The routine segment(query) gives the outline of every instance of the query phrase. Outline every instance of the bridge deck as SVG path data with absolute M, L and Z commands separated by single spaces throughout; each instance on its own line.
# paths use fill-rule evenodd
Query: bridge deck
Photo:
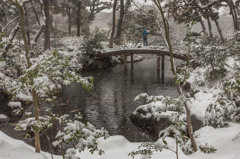
M 124 50 L 115 50 L 107 52 L 104 52 L 98 55 L 100 57 L 116 56 L 119 55 L 123 56 L 125 55 L 142 54 L 155 54 L 160 56 L 163 55 L 170 56 L 170 53 L 168 51 L 152 49 L 128 49 Z M 185 54 L 181 54 L 173 53 L 173 57 L 178 59 L 185 60 L 189 59 L 189 56 Z

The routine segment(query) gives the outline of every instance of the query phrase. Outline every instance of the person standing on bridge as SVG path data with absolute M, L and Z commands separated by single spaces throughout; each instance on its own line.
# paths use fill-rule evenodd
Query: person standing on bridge
M 142 31 L 143 40 L 143 44 L 144 46 L 148 46 L 148 34 L 149 34 L 146 30 L 145 28 L 143 32 Z

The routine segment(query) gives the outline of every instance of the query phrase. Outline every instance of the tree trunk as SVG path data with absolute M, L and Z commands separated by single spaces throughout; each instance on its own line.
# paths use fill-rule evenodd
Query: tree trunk
M 116 18 L 116 12 L 117 0 L 114 0 L 113 7 L 113 15 L 112 19 L 113 17 L 112 22 L 112 30 L 110 39 L 109 46 L 111 48 L 113 48 L 113 41 L 115 32 Z
M 221 40 L 224 41 L 224 38 L 221 27 L 217 19 L 214 20 L 218 31 L 220 36 Z
M 0 33 L 2 33 L 3 29 L 2 25 L 0 23 Z
M 67 13 L 69 22 L 68 29 L 68 35 L 71 35 L 71 28 L 72 24 L 71 17 L 71 9 L 69 6 L 67 9 Z
M 230 9 L 230 13 L 232 16 L 234 28 L 235 31 L 239 31 L 240 29 L 240 27 L 238 25 L 238 18 L 237 13 L 233 0 L 226 0 L 227 3 Z
M 201 17 L 200 22 L 202 27 L 202 31 L 204 34 L 205 36 L 207 34 L 206 29 L 205 23 L 204 22 L 202 18 Z
M 176 69 L 174 64 L 173 55 L 173 51 L 170 39 L 170 36 L 169 25 L 166 18 L 165 17 L 164 12 L 161 5 L 160 0 L 153 0 L 153 1 L 159 10 L 161 14 L 162 19 L 164 24 L 165 34 L 166 38 L 165 36 L 168 45 L 170 56 L 171 69 L 174 77 L 177 82 Z M 197 146 L 193 135 L 193 131 L 191 121 L 191 116 L 190 111 L 186 102 L 184 102 L 184 106 L 187 114 L 187 124 L 188 132 L 190 139 L 192 145 L 195 151 L 197 151 Z M 180 83 L 176 83 L 177 87 L 178 94 L 181 96 L 182 94 L 182 89 L 181 91 Z
M 37 33 L 34 38 L 34 45 L 33 43 L 34 46 L 37 45 L 37 42 L 39 38 L 44 31 L 45 27 L 45 25 L 44 26 L 43 24 Z
M 24 9 L 19 3 L 18 1 L 14 1 L 10 0 L 11 2 L 15 4 L 15 5 L 19 10 L 20 16 L 20 20 L 21 32 L 24 43 L 25 52 L 25 56 L 27 63 L 27 68 L 30 68 L 32 64 L 31 64 L 29 56 L 29 45 L 27 40 L 25 26 Z M 33 101 L 35 117 L 35 120 L 39 120 L 38 103 L 37 95 L 35 90 L 33 89 L 32 91 Z M 40 148 L 40 143 L 39 130 L 37 129 L 35 129 L 35 152 L 36 152 L 40 153 L 41 147 Z M 34 85 L 34 82 L 33 77 L 30 77 L 31 83 L 31 85 Z
M 124 16 L 124 0 L 120 0 L 120 16 L 118 22 L 117 32 L 116 35 L 116 39 L 119 40 L 121 39 L 122 27 Z
M 92 8 L 91 6 L 90 11 L 89 20 L 94 20 L 94 12 L 96 5 L 96 0 L 93 0 L 92 3 Z
M 39 119 L 39 112 L 38 103 L 38 99 L 37 95 L 36 90 L 33 89 L 32 91 L 33 99 L 34 110 L 35 116 L 35 120 L 38 121 Z M 40 137 L 38 128 L 35 128 L 34 133 L 35 131 L 35 152 L 40 152 L 41 148 L 40 143 Z
M 26 7 L 24 4 L 23 8 L 24 6 L 25 14 L 25 18 L 26 16 L 25 20 L 26 30 L 26 34 L 28 42 L 29 45 L 31 42 L 29 29 L 28 16 L 28 15 L 26 11 Z
M 207 18 L 208 23 L 209 33 L 210 37 L 213 37 L 212 27 L 210 18 Z
M 77 37 L 80 37 L 80 24 L 81 10 L 81 1 L 78 2 L 77 15 Z
M 37 21 L 39 25 L 41 25 L 40 22 L 39 18 L 36 11 L 34 6 L 32 2 L 32 1 L 29 2 L 31 3 L 35 16 Z
M 50 18 L 50 5 L 49 0 L 42 0 L 43 2 L 44 17 L 45 23 L 44 38 L 44 50 L 45 50 L 49 49 L 50 51 L 50 32 L 51 26 L 50 21 L 51 23 Z

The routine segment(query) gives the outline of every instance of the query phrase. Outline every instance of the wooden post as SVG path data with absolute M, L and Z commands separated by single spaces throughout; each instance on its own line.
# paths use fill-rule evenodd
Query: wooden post
M 131 71 L 131 84 L 133 84 L 135 80 L 134 73 L 135 72 Z
M 157 84 L 160 84 L 160 69 L 157 69 Z
M 124 70 L 127 70 L 127 55 L 124 55 Z
M 131 56 L 131 71 L 133 71 L 133 53 Z
M 162 55 L 162 83 L 164 83 L 164 59 L 165 59 L 164 55 Z
M 160 57 L 158 57 L 157 60 L 157 70 L 160 70 Z

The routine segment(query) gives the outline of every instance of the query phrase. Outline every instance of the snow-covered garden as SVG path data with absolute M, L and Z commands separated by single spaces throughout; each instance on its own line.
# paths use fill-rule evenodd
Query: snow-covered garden
M 85 0 L 53 1 L 43 0 L 39 2 L 24 0 L 2 0 L 0 4 L 0 125 L 0 159 L 88 159 L 125 159 L 129 158 L 144 159 L 211 159 L 240 159 L 240 47 L 239 0 L 207 1 L 184 0 L 176 1 L 170 1 L 152 0 L 153 4 L 144 8 L 144 2 L 138 4 L 134 1 L 119 1 Z M 158 137 L 156 141 L 136 142 L 130 142 L 122 135 L 111 135 L 103 128 L 98 129 L 96 125 L 84 120 L 84 115 L 77 109 L 71 112 L 74 116 L 66 111 L 64 115 L 53 111 L 50 105 L 61 106 L 69 104 L 68 98 L 63 104 L 61 93 L 64 87 L 78 83 L 84 89 L 88 91 L 94 91 L 94 78 L 90 76 L 84 77 L 80 74 L 84 71 L 102 69 L 112 67 L 121 62 L 124 55 L 101 58 L 98 55 L 117 50 L 121 51 L 129 49 L 136 50 L 157 50 L 168 51 L 170 57 L 165 61 L 170 63 L 170 70 L 176 87 L 177 97 L 167 96 L 143 92 L 135 97 L 134 101 L 145 101 L 134 110 L 130 118 L 133 124 L 146 132 L 154 130 L 153 134 Z M 97 14 L 105 9 L 113 9 L 110 16 L 112 20 L 107 31 L 98 29 L 91 30 L 90 26 Z M 225 38 L 219 21 L 222 15 L 229 12 L 228 19 L 233 18 L 232 32 Z M 14 139 L 12 134 L 1 131 L 7 125 L 14 129 L 23 138 L 30 138 L 32 146 L 18 139 Z M 140 39 L 146 40 L 144 35 L 139 37 L 139 32 L 146 28 L 150 31 L 149 42 L 150 46 L 142 46 Z M 186 59 L 176 68 L 173 55 L 177 52 L 187 55 Z M 171 24 L 178 26 L 177 22 L 185 25 L 181 31 L 184 37 L 178 35 L 176 28 L 171 28 Z M 215 23 L 218 35 L 213 35 L 211 21 Z M 145 58 L 134 54 L 134 61 L 140 61 Z M 196 23 L 202 26 L 202 32 L 195 28 Z M 48 145 L 42 145 L 41 140 L 43 136 Z M 68 26 L 61 24 L 61 19 L 68 22 Z M 42 109 L 41 105 L 49 105 L 49 109 Z M 208 34 L 204 24 L 205 20 L 208 24 Z M 43 146 L 47 146 L 47 152 L 42 151 Z M 48 135 L 51 130 L 54 136 Z M 173 19 L 176 23 L 168 23 Z M 115 18 L 119 16 L 117 24 Z M 174 46 L 181 47 L 176 50 Z M 120 11 L 118 16 L 115 11 Z M 77 36 L 72 36 L 75 31 Z M 58 129 L 54 133 L 53 128 Z M 160 44 L 164 40 L 164 45 Z

